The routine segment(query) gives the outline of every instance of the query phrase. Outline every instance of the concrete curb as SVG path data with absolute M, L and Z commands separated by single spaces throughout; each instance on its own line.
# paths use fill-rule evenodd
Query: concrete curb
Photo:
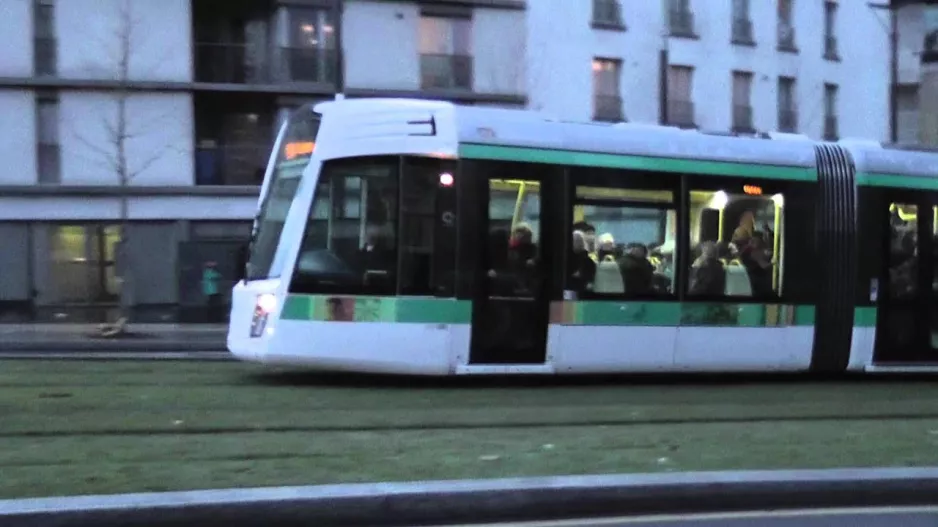
M 39 352 L 51 350 L 64 350 L 90 352 L 101 351 L 165 352 L 185 351 L 189 352 L 212 351 L 220 352 L 228 350 L 225 340 L 205 339 L 196 338 L 187 340 L 179 339 L 82 339 L 45 340 L 27 341 L 0 341 L 0 352 Z
M 12 500 L 0 501 L 0 524 L 5 527 L 93 525 L 100 527 L 139 525 L 154 526 L 222 525 L 226 527 L 312 525 L 319 527 L 346 526 L 389 526 L 524 521 L 607 516 L 702 513 L 794 509 L 923 506 L 938 504 L 938 468 L 850 469 L 811 471 L 767 471 L 559 477 L 405 483 L 388 483 L 245 489 Z

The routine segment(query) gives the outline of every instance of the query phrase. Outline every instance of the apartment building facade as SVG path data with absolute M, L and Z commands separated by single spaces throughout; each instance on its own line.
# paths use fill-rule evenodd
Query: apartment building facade
M 0 156 L 7 161 L 0 183 L 0 320 L 99 321 L 121 304 L 132 306 L 135 321 L 199 320 L 204 302 L 199 283 L 203 263 L 214 260 L 229 282 L 238 278 L 236 254 L 249 234 L 266 156 L 280 122 L 299 104 L 333 98 L 337 87 L 336 50 L 342 47 L 346 96 L 411 96 L 545 111 L 563 119 L 656 122 L 713 130 L 758 131 L 785 130 L 817 137 L 888 138 L 889 37 L 883 28 L 884 15 L 855 1 L 781 0 L 346 0 L 339 15 L 332 0 L 0 0 L 0 31 L 7 47 L 0 61 L 0 114 L 9 117 L 0 133 Z M 117 247 L 122 225 L 126 233 L 124 247 Z

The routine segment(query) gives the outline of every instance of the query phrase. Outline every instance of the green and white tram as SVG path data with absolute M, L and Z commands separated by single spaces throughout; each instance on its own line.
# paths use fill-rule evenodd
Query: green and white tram
M 913 151 L 867 142 L 816 143 L 802 136 L 731 137 L 656 126 L 559 122 L 534 112 L 456 106 L 445 102 L 387 99 L 364 99 L 320 103 L 297 111 L 280 132 L 265 178 L 245 278 L 234 287 L 228 347 L 238 359 L 327 370 L 431 375 L 701 371 L 938 371 L 938 152 Z

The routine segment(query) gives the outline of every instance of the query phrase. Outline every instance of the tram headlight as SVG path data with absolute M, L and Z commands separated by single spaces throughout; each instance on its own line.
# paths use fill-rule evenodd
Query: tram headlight
M 276 309 L 277 303 L 277 299 L 275 295 L 270 293 L 266 293 L 257 296 L 253 313 L 250 334 L 251 338 L 258 338 L 263 334 L 270 314 Z

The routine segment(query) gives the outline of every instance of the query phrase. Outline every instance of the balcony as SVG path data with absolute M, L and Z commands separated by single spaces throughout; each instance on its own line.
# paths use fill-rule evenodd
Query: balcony
M 795 29 L 789 22 L 779 22 L 777 29 L 777 50 L 796 53 L 798 50 L 796 46 L 796 34 Z
M 621 97 L 616 95 L 594 95 L 594 120 L 598 121 L 613 122 L 623 122 L 625 119 L 623 109 L 623 102 Z
M 56 74 L 57 52 L 57 41 L 53 38 L 38 37 L 34 39 L 34 73 L 37 77 L 46 76 L 52 76 Z
M 779 109 L 778 116 L 778 131 L 786 133 L 797 133 L 798 124 L 797 111 L 796 109 Z
M 752 20 L 740 18 L 734 18 L 732 25 L 732 34 L 731 41 L 733 44 L 744 45 L 755 45 Z
M 594 27 L 616 29 L 623 29 L 624 27 L 621 6 L 618 0 L 593 0 L 593 18 L 592 23 Z
M 421 81 L 421 89 L 442 89 L 471 90 L 473 85 L 473 57 L 465 55 L 431 54 L 421 54 L 420 59 Z
M 269 57 L 266 49 L 247 45 L 223 43 L 197 43 L 195 61 L 195 82 L 230 84 L 242 84 L 253 85 L 295 83 L 331 83 L 335 81 L 335 50 L 323 48 L 303 48 L 275 47 Z
M 245 185 L 249 186 L 260 185 L 263 180 L 264 172 L 270 153 L 270 145 L 261 145 L 236 144 L 232 145 L 201 145 L 196 148 L 195 158 L 196 164 L 196 185 Z
M 755 132 L 753 120 L 753 108 L 749 105 L 735 104 L 733 107 L 733 131 L 743 133 L 750 133 Z
M 838 43 L 836 36 L 825 36 L 824 58 L 827 60 L 839 60 Z
M 694 14 L 690 10 L 684 9 L 671 9 L 669 12 L 669 24 L 670 34 L 674 36 L 696 38 L 694 30 Z
M 823 138 L 828 141 L 835 141 L 839 138 L 838 127 L 838 120 L 836 116 L 827 115 L 824 119 L 824 125 Z
M 684 128 L 696 128 L 694 105 L 693 102 L 685 100 L 670 100 L 667 105 L 668 109 L 668 124 Z

